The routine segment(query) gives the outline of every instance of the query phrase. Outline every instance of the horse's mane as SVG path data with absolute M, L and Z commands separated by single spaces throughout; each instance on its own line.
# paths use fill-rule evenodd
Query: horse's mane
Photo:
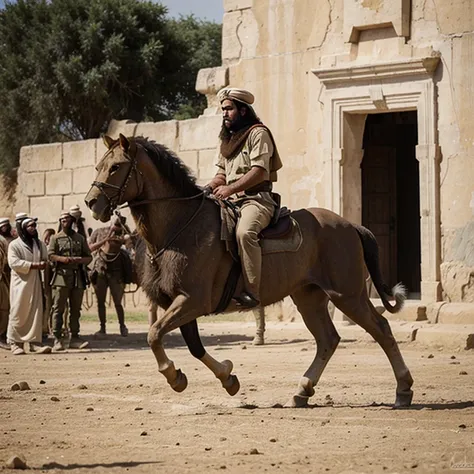
M 176 154 L 163 145 L 157 143 L 142 136 L 134 137 L 135 142 L 144 148 L 149 157 L 159 172 L 168 182 L 179 190 L 182 195 L 187 196 L 191 196 L 200 192 L 201 190 L 196 183 L 196 179 L 193 175 L 191 171 Z

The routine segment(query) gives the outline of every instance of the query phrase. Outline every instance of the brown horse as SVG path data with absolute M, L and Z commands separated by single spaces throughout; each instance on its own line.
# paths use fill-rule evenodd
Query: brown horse
M 167 310 L 149 330 L 148 340 L 161 372 L 175 391 L 183 391 L 187 385 L 186 377 L 166 355 L 162 342 L 164 335 L 179 327 L 193 355 L 199 358 L 216 376 L 231 395 L 237 393 L 239 385 L 230 361 L 218 362 L 203 350 L 193 350 L 193 342 L 200 346 L 196 318 L 213 312 L 218 305 L 233 261 L 220 238 L 220 211 L 213 201 L 205 198 L 201 188 L 197 186 L 188 168 L 167 148 L 141 137 L 128 139 L 121 134 L 119 140 L 105 139 L 108 150 L 97 167 L 97 177 L 86 197 L 86 202 L 95 218 L 106 222 L 119 204 L 128 203 L 140 234 L 146 242 L 150 257 L 145 268 L 144 289 L 150 299 Z M 304 241 L 297 252 L 264 255 L 262 269 L 261 302 L 265 307 L 290 295 L 317 345 L 315 358 L 301 379 L 297 391 L 288 404 L 293 407 L 306 406 L 324 369 L 339 343 L 340 338 L 332 322 L 327 308 L 329 299 L 344 313 L 373 336 L 385 352 L 392 366 L 397 383 L 395 407 L 410 406 L 413 394 L 411 388 L 413 381 L 386 319 L 377 312 L 368 297 L 365 281 L 367 268 L 386 309 L 393 313 L 401 309 L 405 296 L 403 286 L 397 285 L 391 290 L 383 283 L 378 262 L 378 247 L 374 237 L 366 228 L 352 224 L 328 210 L 315 208 L 295 211 L 291 216 L 299 223 Z M 239 294 L 243 287 L 240 278 L 235 294 Z M 233 311 L 236 307 L 233 301 L 226 310 Z M 392 295 L 396 302 L 393 307 L 388 300 Z

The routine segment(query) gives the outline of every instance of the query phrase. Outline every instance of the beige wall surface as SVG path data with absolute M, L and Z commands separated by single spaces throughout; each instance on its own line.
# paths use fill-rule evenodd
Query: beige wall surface
M 474 123 L 473 115 L 474 3 L 470 0 L 436 1 L 430 0 L 240 0 L 224 0 L 222 67 L 201 71 L 196 88 L 207 96 L 209 107 L 199 119 L 141 124 L 117 122 L 111 124 L 110 134 L 143 135 L 171 147 L 194 171 L 202 184 L 214 175 L 213 164 L 220 121 L 215 96 L 218 89 L 226 85 L 249 88 L 256 96 L 255 111 L 273 131 L 284 165 L 275 189 L 282 194 L 284 204 L 293 209 L 312 206 L 329 207 L 350 216 L 357 211 L 357 195 L 349 207 L 339 206 L 337 194 L 349 193 L 360 186 L 356 163 L 343 162 L 361 157 L 355 145 L 361 139 L 348 136 L 347 130 L 363 129 L 364 120 L 337 120 L 335 100 L 344 102 L 345 110 L 350 110 L 352 97 L 358 97 L 357 104 L 369 104 L 351 112 L 362 114 L 395 110 L 418 110 L 419 136 L 424 137 L 417 156 L 428 159 L 421 165 L 422 201 L 427 205 L 421 209 L 423 236 L 422 266 L 429 300 L 474 301 L 474 224 Z M 53 223 L 59 209 L 77 203 L 82 205 L 84 195 L 94 174 L 93 167 L 105 150 L 100 141 L 90 140 L 85 142 L 27 147 L 22 149 L 15 211 L 35 211 L 44 225 Z M 439 56 L 435 71 L 416 69 L 425 59 Z M 341 71 L 342 78 L 331 79 L 331 71 Z M 405 99 L 416 92 L 418 103 Z M 97 226 L 95 222 L 88 218 L 88 225 Z M 347 134 L 336 140 L 339 133 Z

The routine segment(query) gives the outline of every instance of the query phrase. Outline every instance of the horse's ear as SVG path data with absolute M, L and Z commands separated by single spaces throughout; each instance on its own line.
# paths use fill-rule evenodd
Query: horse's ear
M 114 143 L 114 139 L 107 135 L 103 135 L 102 138 L 105 145 L 109 150 L 112 147 Z
M 126 152 L 128 152 L 130 146 L 130 142 L 129 141 L 124 135 L 120 134 L 119 135 L 119 139 L 120 147 Z

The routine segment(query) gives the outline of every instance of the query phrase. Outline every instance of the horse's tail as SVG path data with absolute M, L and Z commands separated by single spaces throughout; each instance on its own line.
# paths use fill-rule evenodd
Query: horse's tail
M 370 230 L 362 226 L 354 225 L 362 243 L 364 255 L 364 259 L 368 270 L 376 289 L 379 294 L 385 308 L 391 313 L 397 313 L 402 309 L 406 298 L 406 289 L 404 285 L 400 283 L 396 284 L 391 290 L 385 283 L 381 273 L 379 259 L 379 248 L 375 237 Z M 392 306 L 388 300 L 388 296 L 395 299 L 395 305 Z

